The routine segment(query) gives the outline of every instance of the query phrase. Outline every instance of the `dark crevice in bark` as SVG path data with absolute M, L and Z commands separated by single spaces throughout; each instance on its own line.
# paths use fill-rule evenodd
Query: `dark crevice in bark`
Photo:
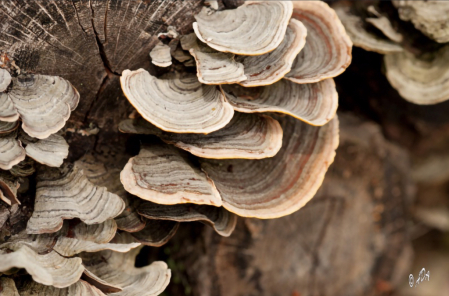
M 95 14 L 94 10 L 92 6 L 92 3 L 90 1 L 91 14 L 92 12 L 91 20 L 92 26 L 95 36 L 96 41 L 98 46 L 101 58 L 106 70 L 116 75 L 120 76 L 120 73 L 117 73 L 113 71 L 110 63 L 105 52 L 104 46 L 102 42 L 100 41 L 97 30 L 96 30 L 94 22 Z M 105 39 L 106 41 L 106 33 L 107 13 L 107 8 L 106 8 L 104 24 Z
M 85 116 L 84 120 L 85 124 L 88 119 L 93 106 L 98 100 L 101 94 L 113 76 L 120 76 L 120 74 L 112 70 L 111 66 L 106 54 L 103 43 L 101 42 L 94 24 L 95 12 L 90 1 L 89 2 L 91 13 L 91 20 L 92 28 L 94 32 L 95 38 L 100 55 L 101 59 L 103 63 L 106 74 L 104 77 L 102 82 L 96 94 L 95 99 L 91 103 L 90 107 Z M 107 9 L 106 9 L 104 23 L 105 41 L 106 39 Z

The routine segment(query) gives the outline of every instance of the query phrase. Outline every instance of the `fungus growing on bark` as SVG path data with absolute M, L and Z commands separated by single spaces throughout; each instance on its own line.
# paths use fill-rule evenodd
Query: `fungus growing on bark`
M 63 160 L 68 157 L 69 150 L 69 146 L 65 140 L 61 135 L 53 134 L 47 138 L 43 139 L 34 139 L 22 132 L 19 137 L 21 141 L 25 146 L 25 151 L 27 155 L 36 161 L 42 164 L 52 167 L 59 167 L 63 164 Z
M 106 296 L 103 292 L 83 280 L 80 280 L 75 283 L 65 288 L 55 288 L 57 287 L 43 285 L 32 281 L 30 281 L 24 284 L 19 291 L 21 296 L 34 296 L 38 295 L 55 296 L 73 295 L 94 296 Z
M 145 220 L 140 217 L 134 207 L 133 199 L 125 190 L 120 182 L 120 169 L 113 167 L 106 167 L 102 161 L 100 160 L 98 155 L 86 154 L 82 158 L 75 162 L 76 166 L 82 169 L 87 179 L 95 185 L 98 186 L 107 188 L 109 192 L 116 194 L 125 202 L 125 208 L 121 214 L 113 219 L 116 221 L 118 229 L 128 232 L 136 232 L 142 230 L 145 225 Z
M 0 134 L 0 169 L 7 170 L 11 169 L 15 165 L 19 163 L 26 158 L 26 154 L 24 150 L 20 141 L 16 139 L 16 134 L 17 133 L 13 132 L 8 134 Z
M 449 3 L 446 1 L 437 1 L 433 0 L 429 1 L 418 1 L 403 0 L 399 1 L 391 1 L 398 9 L 400 18 L 405 21 L 411 21 L 417 29 L 429 37 L 440 43 L 444 43 L 449 42 Z
M 193 28 L 198 38 L 212 48 L 222 52 L 229 52 L 242 55 L 259 55 L 267 53 L 277 48 L 284 38 L 287 26 L 292 15 L 292 3 L 289 1 L 246 1 L 243 5 L 234 10 L 215 11 L 205 8 L 194 18 L 198 21 L 193 23 Z
M 321 127 L 313 127 L 291 117 L 284 117 L 280 119 L 284 134 L 282 148 L 274 157 L 260 160 L 218 160 L 200 159 L 201 166 L 214 182 L 222 198 L 224 208 L 241 216 L 267 219 L 280 217 L 293 213 L 306 204 L 314 195 L 322 183 L 325 174 L 329 166 L 333 161 L 338 143 L 338 118 Z
M 130 102 L 145 119 L 160 128 L 166 131 L 178 133 L 209 133 L 224 127 L 232 118 L 234 112 L 232 108 L 226 101 L 225 97 L 216 86 L 202 85 L 194 75 L 186 75 L 182 77 L 177 77 L 174 75 L 167 75 L 160 79 L 150 75 L 147 71 L 140 69 L 136 71 L 124 70 L 120 79 L 122 88 L 125 95 Z
M 277 112 L 287 114 L 312 125 L 323 125 L 330 121 L 335 115 L 338 105 L 338 96 L 334 82 L 331 78 L 326 80 L 311 84 L 297 84 L 287 80 L 282 80 L 272 85 L 248 89 L 237 85 L 225 85 L 221 86 L 225 94 L 228 101 L 236 111 L 248 113 L 273 112 Z
M 283 78 L 291 69 L 294 60 L 304 46 L 307 33 L 307 30 L 301 22 L 295 19 L 290 19 L 285 36 L 280 45 L 274 50 L 266 54 L 258 56 L 237 56 L 236 60 L 242 63 L 244 68 L 244 73 L 247 79 L 238 83 L 241 85 L 247 87 L 251 87 L 271 84 Z
M 425 105 L 438 103 L 449 99 L 449 46 L 445 46 L 435 53 L 430 59 L 418 58 L 411 53 L 406 51 L 397 54 L 385 55 L 384 58 L 387 79 L 390 83 L 399 93 L 405 99 L 413 103 Z
M 121 173 L 121 181 L 125 189 L 129 192 L 143 199 L 165 205 L 184 203 L 204 204 L 208 205 L 221 206 L 221 199 L 219 194 L 212 181 L 208 178 L 206 174 L 192 164 L 182 152 L 170 146 L 163 144 L 157 144 L 149 146 L 142 146 L 138 155 L 130 159 Z
M 258 159 L 263 158 L 272 157 L 280 150 L 282 143 L 282 128 L 276 120 L 266 115 L 236 113 L 230 123 L 223 128 L 217 131 L 206 135 L 198 134 L 176 134 L 164 132 L 144 120 L 140 118 L 135 120 L 128 119 L 120 123 L 119 128 L 122 132 L 140 134 L 152 134 L 158 136 L 165 142 L 174 145 L 199 157 L 220 159 L 231 158 Z
M 58 288 L 62 288 L 70 286 L 79 280 L 83 272 L 84 269 L 81 258 L 66 258 L 59 255 L 56 251 L 52 251 L 46 254 L 40 255 L 27 246 L 23 245 L 9 253 L 4 252 L 3 255 L 0 250 L 0 272 L 5 272 L 13 268 L 24 268 L 32 277 L 34 281 L 46 285 L 51 285 Z
M 32 137 L 43 139 L 58 131 L 63 127 L 70 116 L 71 111 L 75 109 L 79 101 L 79 94 L 75 88 L 67 81 L 57 76 L 35 75 L 27 75 L 18 77 L 13 79 L 13 85 L 11 89 L 8 93 L 8 97 L 22 120 L 22 127 L 25 132 Z M 6 120 L 1 118 L 0 120 Z
M 60 169 L 55 169 L 43 168 L 38 171 L 37 180 L 36 199 L 33 214 L 27 224 L 27 232 L 31 234 L 47 233 L 56 232 L 62 227 L 64 219 L 79 218 L 87 224 L 95 224 L 100 223 L 117 216 L 123 211 L 125 205 L 122 199 L 116 195 L 109 192 L 103 187 L 96 187 L 84 176 L 83 171 L 74 166 L 67 166 Z
M 365 28 L 366 25 L 361 17 L 355 14 L 350 12 L 350 7 L 341 5 L 334 8 L 344 26 L 348 34 L 355 46 L 360 47 L 366 50 L 375 52 L 383 54 L 395 53 L 403 51 L 403 47 L 395 41 L 382 37 L 370 31 Z M 368 22 L 368 18 L 364 20 Z M 373 24 L 373 21 L 370 22 Z
M 151 51 L 149 55 L 150 55 L 153 64 L 160 67 L 167 67 L 171 65 L 172 64 L 170 51 L 171 51 L 170 47 L 168 45 L 164 44 L 160 41 Z
M 291 71 L 284 77 L 296 83 L 311 83 L 316 82 L 339 75 L 349 66 L 351 59 L 352 42 L 347 35 L 344 28 L 334 10 L 329 7 L 326 3 L 319 1 L 293 1 L 293 18 L 302 22 L 307 30 L 306 44 L 294 61 Z
M 15 108 L 13 103 L 9 97 L 8 94 L 4 93 L 0 93 L 0 119 L 1 121 L 10 122 L 16 122 L 19 118 L 19 114 Z
M 235 55 L 231 53 L 224 53 L 216 50 L 199 41 L 195 34 L 191 33 L 180 38 L 182 48 L 189 51 L 191 55 L 195 58 L 198 78 L 199 82 L 206 84 L 227 84 L 236 83 L 248 79 L 244 74 L 244 69 L 243 65 L 235 60 Z
M 131 236 L 139 242 L 144 245 L 156 247 L 159 247 L 167 243 L 176 233 L 179 227 L 179 223 L 175 221 L 166 221 L 152 220 L 148 220 L 144 228 L 140 231 L 131 233 Z
M 161 205 L 149 202 L 143 202 L 137 212 L 148 219 L 165 220 L 184 222 L 199 221 L 209 225 L 219 234 L 223 236 L 230 236 L 236 226 L 237 216 L 222 207 L 216 207 L 201 205 L 182 204 L 169 206 Z
M 366 18 L 365 21 L 371 24 L 383 33 L 386 37 L 395 42 L 399 43 L 403 41 L 403 35 L 398 32 L 397 32 L 388 18 L 388 17 L 384 16 L 378 12 L 374 6 L 370 5 L 367 9 L 370 13 L 374 15 L 375 17 Z
M 96 255 L 86 253 L 82 254 L 83 263 L 87 270 L 105 282 L 124 289 L 120 292 L 108 294 L 108 295 L 121 296 L 131 295 L 152 296 L 158 295 L 164 291 L 168 284 L 171 276 L 171 272 L 166 263 L 158 261 L 144 267 L 138 268 L 135 267 L 135 259 L 141 248 L 136 248 L 126 253 L 120 253 L 109 251 L 103 251 Z M 130 240 L 130 236 L 121 236 L 120 243 L 128 243 Z M 98 255 L 103 259 L 98 260 Z

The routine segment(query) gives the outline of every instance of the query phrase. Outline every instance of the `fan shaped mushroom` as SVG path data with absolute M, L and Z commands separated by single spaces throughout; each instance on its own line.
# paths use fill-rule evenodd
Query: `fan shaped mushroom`
M 339 75 L 348 67 L 351 61 L 351 56 L 352 44 L 334 10 L 329 7 L 326 3 L 319 1 L 293 1 L 293 18 L 302 22 L 307 29 L 306 45 L 297 56 L 294 62 L 291 71 L 284 77 L 296 83 L 311 83 L 316 82 Z
M 370 5 L 367 10 L 376 17 L 365 18 L 366 22 L 371 24 L 379 30 L 388 38 L 393 41 L 398 43 L 402 42 L 403 38 L 402 34 L 396 31 L 389 19 L 378 12 L 374 6 Z
M 79 101 L 79 94 L 75 88 L 67 81 L 57 76 L 35 75 L 19 76 L 13 79 L 13 86 L 8 95 L 18 113 L 19 113 L 22 120 L 22 127 L 24 131 L 32 137 L 44 139 L 61 129 L 70 116 L 71 111 L 75 109 Z
M 123 292 L 112 293 L 107 295 L 120 296 L 132 295 L 149 296 L 156 296 L 163 292 L 168 284 L 171 276 L 171 272 L 166 263 L 160 261 L 154 262 L 150 265 L 140 268 L 135 268 L 135 259 L 141 248 L 137 248 L 125 253 L 119 253 L 108 251 L 103 251 L 99 253 L 102 259 L 98 261 L 97 257 L 86 253 L 82 255 L 83 263 L 88 271 L 108 283 L 122 288 Z M 129 236 L 122 236 L 120 243 L 129 243 Z
M 277 48 L 282 41 L 284 37 L 288 23 L 292 15 L 292 3 L 289 1 L 246 1 L 243 5 L 235 9 L 220 11 L 214 11 L 204 7 L 199 14 L 195 16 L 196 22 L 193 23 L 193 28 L 198 38 L 212 48 L 222 52 L 229 52 L 242 55 L 259 55 L 267 53 Z
M 139 214 L 149 219 L 168 220 L 182 222 L 199 221 L 212 226 L 217 233 L 223 236 L 230 236 L 236 226 L 237 216 L 221 207 L 214 207 L 202 205 L 193 205 L 187 204 L 166 206 L 144 201 L 138 209 Z
M 66 237 L 63 237 L 58 239 L 54 247 L 55 251 L 64 256 L 72 256 L 79 253 L 84 252 L 96 252 L 104 250 L 111 250 L 115 252 L 120 252 L 122 253 L 130 251 L 133 248 L 140 246 L 140 243 L 135 242 L 127 244 L 105 243 L 98 243 L 90 241 L 83 240 L 70 238 Z
M 62 256 L 69 257 L 84 252 L 97 252 L 103 250 L 111 250 L 117 252 L 126 252 L 133 248 L 140 246 L 140 243 L 131 242 L 133 243 L 122 244 L 110 243 L 116 234 L 117 226 L 114 220 L 110 219 L 103 223 L 92 225 L 87 225 L 81 222 L 76 224 L 65 222 L 62 228 L 57 233 L 44 234 L 36 235 L 23 232 L 11 237 L 7 242 L 0 245 L 0 248 L 5 248 L 14 249 L 19 247 L 25 245 L 40 254 L 49 252 L 53 250 Z
M 4 272 L 12 268 L 24 268 L 32 277 L 34 281 L 46 285 L 51 285 L 55 287 L 62 288 L 70 286 L 79 280 L 83 272 L 84 269 L 81 258 L 66 258 L 53 251 L 47 254 L 40 255 L 27 246 L 22 246 L 13 252 L 0 254 L 0 272 Z
M 148 220 L 144 228 L 137 232 L 130 233 L 130 235 L 143 245 L 151 246 L 155 247 L 159 247 L 167 243 L 176 233 L 179 227 L 179 223 L 175 221 Z
M 334 119 L 324 126 L 318 127 L 311 126 L 291 117 L 284 117 L 279 120 L 284 131 L 283 146 L 275 157 L 259 160 L 218 160 L 200 159 L 201 166 L 214 182 L 223 199 L 223 207 L 237 215 L 265 219 L 281 217 L 293 213 L 305 205 L 315 194 L 322 182 L 325 174 L 329 166 L 333 161 L 338 143 L 338 118 Z
M 367 31 L 364 27 L 363 21 L 361 17 L 351 13 L 349 7 L 337 6 L 335 10 L 340 19 L 344 26 L 348 34 L 354 45 L 362 48 L 369 51 L 373 51 L 378 53 L 385 54 L 401 52 L 403 51 L 403 47 L 395 42 L 379 36 L 371 32 Z
M 11 169 L 15 165 L 19 163 L 25 159 L 26 155 L 25 151 L 20 141 L 16 139 L 16 134 L 14 132 L 4 135 L 0 134 L 0 169 L 7 170 Z
M 103 187 L 98 187 L 93 185 L 76 166 L 67 166 L 60 169 L 43 168 L 38 172 L 37 179 L 37 185 L 34 211 L 27 225 L 27 232 L 31 234 L 47 233 L 56 232 L 62 227 L 64 219 L 79 218 L 87 224 L 97 224 L 119 215 L 123 210 L 125 205 L 122 199 L 116 195 L 109 192 Z
M 143 199 L 166 205 L 184 203 L 188 203 L 205 204 L 217 206 L 221 206 L 221 198 L 212 181 L 200 169 L 195 167 L 182 152 L 170 146 L 163 144 L 156 144 L 149 146 L 142 146 L 138 155 L 130 159 L 121 173 L 121 181 L 127 191 Z
M 82 169 L 88 180 L 97 186 L 106 187 L 109 192 L 116 194 L 125 202 L 125 208 L 121 214 L 115 218 L 118 229 L 129 232 L 136 232 L 141 230 L 145 227 L 145 222 L 137 212 L 134 206 L 134 198 L 127 193 L 120 182 L 120 169 L 107 167 L 98 159 L 99 155 L 86 154 L 82 158 L 75 162 L 75 165 Z
M 438 103 L 449 99 L 449 46 L 445 46 L 438 51 L 434 53 L 433 57 L 429 60 L 415 57 L 412 53 L 406 51 L 396 54 L 385 55 L 384 58 L 387 78 L 392 86 L 398 91 L 403 98 L 413 103 L 425 105 Z
M 296 57 L 303 48 L 306 41 L 307 30 L 301 22 L 295 19 L 290 19 L 284 39 L 276 49 L 269 53 L 258 56 L 239 56 L 235 59 L 244 65 L 244 72 L 247 78 L 247 79 L 238 83 L 241 85 L 247 87 L 251 87 L 271 84 L 281 79 L 289 72 Z
M 167 133 L 160 130 L 144 120 L 140 119 L 134 120 L 129 119 L 121 122 L 119 128 L 122 132 L 142 134 L 152 134 L 156 135 L 166 142 L 174 145 L 195 155 L 200 157 L 220 159 L 231 158 L 260 159 L 274 156 L 279 150 L 282 144 L 282 129 L 277 121 L 268 116 L 252 114 L 235 113 L 234 117 L 229 124 L 222 129 L 207 135 L 197 134 L 177 134 Z
M 338 96 L 334 82 L 331 78 L 326 80 L 311 84 L 297 84 L 287 80 L 282 80 L 272 85 L 248 89 L 237 85 L 225 85 L 221 86 L 229 102 L 236 111 L 249 113 L 260 112 L 276 112 L 288 114 L 309 124 L 318 126 L 323 125 L 330 121 L 335 115 L 338 105 Z
M 1 121 L 12 122 L 16 122 L 19 118 L 19 114 L 14 106 L 14 105 L 7 93 L 1 93 L 0 91 L 0 119 Z
M 417 29 L 429 37 L 440 43 L 444 43 L 449 42 L 449 3 L 446 1 L 437 1 L 433 0 L 427 1 L 418 1 L 403 0 L 399 1 L 392 1 L 394 5 L 398 8 L 399 15 L 402 20 L 411 21 Z
M 11 82 L 11 78 L 12 79 L 10 74 L 7 70 L 3 69 L 0 68 L 0 92 L 4 92 L 7 89 Z
M 151 50 L 150 55 L 153 64 L 160 67 L 167 67 L 171 65 L 172 63 L 171 59 L 170 48 L 168 45 L 164 44 L 160 42 Z
M 69 146 L 65 140 L 61 135 L 53 134 L 47 138 L 39 140 L 40 139 L 34 139 L 26 134 L 25 133 L 21 133 L 19 138 L 24 145 L 26 145 L 25 150 L 26 154 L 33 159 L 38 162 L 45 165 L 52 167 L 59 167 L 63 164 L 63 160 L 68 157 L 69 150 Z
M 180 133 L 209 133 L 224 127 L 233 118 L 233 109 L 226 101 L 224 96 L 216 86 L 202 85 L 195 75 L 186 75 L 182 77 L 177 77 L 174 75 L 167 75 L 161 79 L 151 76 L 148 72 L 142 69 L 135 71 L 124 70 L 120 79 L 122 90 L 130 102 L 145 119 L 160 128 L 166 131 Z
M 182 48 L 189 51 L 191 55 L 195 58 L 196 63 L 198 80 L 202 83 L 207 84 L 228 84 L 235 83 L 248 79 L 244 74 L 244 69 L 243 64 L 235 61 L 235 55 L 231 53 L 223 53 L 209 47 L 197 39 L 196 34 L 192 33 L 184 36 L 180 39 Z
M 83 280 L 80 280 L 75 283 L 65 288 L 58 288 L 51 286 L 42 285 L 36 282 L 30 281 L 23 285 L 20 290 L 20 296 L 36 296 L 40 295 L 53 296 L 75 295 L 90 296 L 106 296 L 103 292 Z

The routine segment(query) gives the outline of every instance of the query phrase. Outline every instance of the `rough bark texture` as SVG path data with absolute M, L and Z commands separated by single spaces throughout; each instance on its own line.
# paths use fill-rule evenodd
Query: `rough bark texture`
M 155 1 L 83 0 L 63 1 L 53 0 L 37 1 L 1 0 L 0 5 L 0 52 L 16 62 L 22 73 L 33 73 L 57 75 L 69 80 L 81 94 L 80 104 L 71 117 L 71 125 L 78 129 L 82 127 L 97 126 L 106 131 L 117 131 L 118 121 L 133 110 L 120 91 L 119 76 L 124 69 L 132 69 L 145 68 L 151 72 L 155 71 L 148 56 L 150 51 L 158 41 L 157 34 L 166 31 L 168 26 L 174 26 L 179 32 L 184 33 L 190 30 L 194 15 L 201 9 L 201 0 L 188 1 L 162 0 Z M 94 148 L 94 140 L 85 138 L 81 139 L 76 135 L 72 135 L 75 148 L 71 151 L 74 158 L 79 157 L 85 151 Z M 100 140 L 106 133 L 99 135 Z
M 185 254 L 177 260 L 185 262 L 193 290 L 193 295 L 209 296 L 230 295 L 346 295 L 379 295 L 388 293 L 407 277 L 408 267 L 412 257 L 412 251 L 406 225 L 408 219 L 407 212 L 412 200 L 412 186 L 407 174 L 409 167 L 407 153 L 384 140 L 378 127 L 371 123 L 364 122 L 347 116 L 340 116 L 341 126 L 341 144 L 337 152 L 336 160 L 329 171 L 322 187 L 312 201 L 299 211 L 289 216 L 272 220 L 240 219 L 235 232 L 228 238 L 220 238 L 206 228 L 197 240 L 186 245 Z

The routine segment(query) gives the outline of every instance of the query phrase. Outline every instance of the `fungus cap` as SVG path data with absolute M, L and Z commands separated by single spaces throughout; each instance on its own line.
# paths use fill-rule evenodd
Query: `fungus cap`
M 267 53 L 277 48 L 284 38 L 287 26 L 292 15 L 292 3 L 289 1 L 246 1 L 243 5 L 235 9 L 220 11 L 214 11 L 204 7 L 199 14 L 195 16 L 196 22 L 193 23 L 193 28 L 198 38 L 209 46 L 221 52 L 229 52 L 242 55 L 259 55 Z
M 124 70 L 120 79 L 122 90 L 130 102 L 145 119 L 160 128 L 166 131 L 178 133 L 209 133 L 224 127 L 232 118 L 234 113 L 232 108 L 226 101 L 225 97 L 216 86 L 202 85 L 198 80 L 196 76 L 192 74 L 188 74 L 182 77 L 178 77 L 175 75 L 167 75 L 160 79 L 153 76 L 143 69 L 135 71 Z

